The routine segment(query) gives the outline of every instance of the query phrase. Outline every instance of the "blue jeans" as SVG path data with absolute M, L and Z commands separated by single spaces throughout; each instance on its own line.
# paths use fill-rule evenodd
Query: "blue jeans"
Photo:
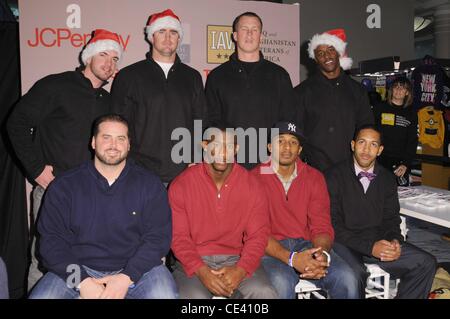
M 171 274 L 165 265 L 161 265 L 151 269 L 149 272 L 145 273 L 135 285 L 130 287 L 125 298 L 128 299 L 178 299 L 178 292 L 175 282 Z M 74 289 L 68 287 L 63 279 L 52 272 L 48 272 L 44 276 L 37 284 L 29 296 L 30 299 L 75 299 L 80 298 L 79 292 Z M 90 277 L 99 278 L 109 275 L 120 273 L 120 271 L 111 272 L 97 271 L 84 266 Z
M 328 269 L 328 273 L 324 278 L 316 280 L 308 280 L 327 292 L 330 298 L 337 299 L 357 299 L 359 295 L 358 281 L 350 266 L 331 249 L 331 263 Z M 278 292 L 280 299 L 293 299 L 296 297 L 295 292 L 295 287 L 299 281 L 299 273 L 295 269 L 275 258 L 266 255 L 262 259 L 262 264 L 272 284 Z M 311 242 L 301 238 L 299 239 L 287 239 L 279 241 L 281 245 L 290 251 L 300 251 L 313 247 Z
M 251 276 L 243 279 L 231 297 L 233 299 L 278 299 L 275 289 L 272 287 L 268 278 L 262 267 L 258 267 Z M 213 295 L 200 280 L 198 276 L 187 277 L 181 265 L 178 261 L 175 265 L 173 275 L 178 286 L 181 299 L 211 299 Z M 223 267 L 235 265 L 241 257 L 237 255 L 210 255 L 208 256 L 201 256 L 204 263 L 212 269 L 218 269 Z

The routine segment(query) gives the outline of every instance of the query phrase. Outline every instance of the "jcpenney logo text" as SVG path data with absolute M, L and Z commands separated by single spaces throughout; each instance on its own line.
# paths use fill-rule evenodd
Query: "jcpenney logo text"
M 27 40 L 28 46 L 33 47 L 37 47 L 41 46 L 46 47 L 60 47 L 67 43 L 72 46 L 77 48 L 82 47 L 87 44 L 87 43 L 91 37 L 91 33 L 79 33 L 72 30 L 68 28 L 56 28 L 46 27 L 41 29 L 39 28 L 35 28 L 33 38 Z M 123 36 L 119 34 L 119 39 L 125 51 L 130 39 L 130 35 Z

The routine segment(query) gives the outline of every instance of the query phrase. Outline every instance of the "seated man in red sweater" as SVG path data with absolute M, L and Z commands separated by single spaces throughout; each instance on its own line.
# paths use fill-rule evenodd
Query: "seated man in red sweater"
M 188 168 L 173 181 L 169 189 L 169 199 L 172 210 L 173 222 L 173 232 L 172 249 L 177 260 L 175 265 L 173 275 L 179 288 L 180 299 L 199 299 L 217 296 L 236 298 L 277 298 L 277 295 L 260 264 L 269 235 L 269 219 L 268 206 L 265 193 L 255 177 L 234 161 L 238 148 L 234 131 L 227 129 L 223 126 L 217 125 L 210 138 L 202 143 L 205 153 L 204 162 Z
M 262 263 L 273 285 L 282 299 L 295 299 L 295 293 L 294 289 L 300 278 L 307 279 L 328 292 L 329 297 L 342 299 L 346 298 L 358 298 L 358 283 L 350 267 L 346 262 L 333 252 L 332 248 L 334 233 L 331 223 L 330 212 L 330 203 L 326 183 L 322 173 L 301 161 L 299 157 L 302 150 L 303 135 L 296 124 L 291 122 L 279 122 L 274 125 L 275 133 L 268 147 L 271 154 L 271 161 L 261 164 L 252 170 L 252 174 L 258 177 L 265 189 L 269 203 L 270 212 L 271 234 Z

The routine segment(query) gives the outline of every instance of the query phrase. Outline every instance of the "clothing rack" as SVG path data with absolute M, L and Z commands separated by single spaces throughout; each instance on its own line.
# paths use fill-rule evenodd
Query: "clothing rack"
M 378 76 L 387 75 L 393 75 L 406 73 L 411 72 L 415 68 L 423 64 L 423 59 L 417 59 L 413 60 L 401 61 L 399 56 L 391 56 L 387 57 L 369 60 L 360 61 L 358 68 L 354 68 L 349 71 L 350 75 L 358 77 Z M 450 71 L 450 59 L 444 59 L 434 58 L 435 62 L 442 67 L 446 71 Z

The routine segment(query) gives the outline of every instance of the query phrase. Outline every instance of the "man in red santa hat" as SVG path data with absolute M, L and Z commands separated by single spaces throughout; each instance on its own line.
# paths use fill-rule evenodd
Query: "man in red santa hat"
M 30 182 L 35 186 L 33 192 L 33 216 L 32 221 L 36 221 L 42 198 L 46 189 L 56 176 L 65 171 L 75 167 L 92 158 L 89 146 L 92 124 L 95 118 L 109 112 L 110 104 L 110 94 L 102 87 L 117 73 L 117 65 L 121 57 L 123 49 L 117 34 L 103 29 L 96 29 L 81 55 L 82 66 L 73 71 L 49 75 L 38 81 L 32 87 L 22 98 L 16 106 L 7 124 L 8 133 L 15 151 L 24 168 Z M 29 291 L 42 275 L 35 253 L 34 227 L 31 227 L 32 249 L 32 261 L 29 272 L 28 281 Z
M 151 15 L 145 28 L 147 39 L 151 45 L 151 51 L 147 53 L 146 58 L 121 70 L 115 79 L 112 89 L 113 101 L 113 111 L 122 115 L 128 120 L 133 128 L 131 135 L 133 146 L 131 153 L 131 157 L 144 167 L 155 172 L 161 179 L 166 186 L 182 171 L 193 158 L 189 161 L 173 159 L 171 155 L 173 143 L 171 137 L 173 131 L 178 128 L 187 128 L 193 137 L 194 120 L 203 118 L 206 111 L 206 104 L 203 91 L 203 84 L 200 73 L 182 62 L 177 54 L 177 50 L 182 42 L 184 32 L 179 18 L 172 10 L 168 9 Z M 201 148 L 198 144 L 199 157 L 201 160 Z M 191 145 L 192 153 L 195 145 Z
M 303 150 L 305 161 L 322 172 L 339 162 L 347 159 L 350 155 L 350 143 L 356 128 L 366 124 L 373 124 L 373 117 L 367 93 L 362 86 L 343 71 L 350 69 L 352 64 L 352 59 L 347 56 L 346 51 L 347 42 L 345 33 L 343 29 L 336 29 L 312 36 L 308 48 L 309 57 L 315 60 L 319 71 L 310 77 L 295 88 L 298 98 L 298 114 L 297 121 L 302 127 L 308 142 L 304 146 Z

